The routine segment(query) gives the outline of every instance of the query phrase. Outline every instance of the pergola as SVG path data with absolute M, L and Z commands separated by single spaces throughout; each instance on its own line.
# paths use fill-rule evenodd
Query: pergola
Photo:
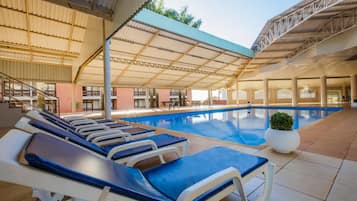
M 111 82 L 113 86 L 121 87 L 184 88 L 191 88 L 214 89 L 225 87 L 228 82 L 233 76 L 238 74 L 253 55 L 251 50 L 224 40 L 147 10 L 143 10 L 129 22 L 111 38 L 110 52 L 111 70 Z M 103 55 L 101 54 L 86 66 L 81 68 L 75 79 L 77 81 L 85 85 L 102 85 L 103 81 L 103 76 L 102 65 Z

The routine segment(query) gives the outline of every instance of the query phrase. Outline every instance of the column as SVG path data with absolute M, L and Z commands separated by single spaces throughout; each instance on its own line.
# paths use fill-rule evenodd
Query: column
M 103 47 L 103 53 L 104 59 L 103 57 L 104 69 L 104 118 L 107 119 L 111 119 L 111 78 L 110 55 L 110 39 L 107 40 L 105 34 L 105 21 L 103 18 Z
M 212 105 L 212 101 L 213 103 L 212 98 L 212 89 L 209 89 L 208 92 L 208 105 Z
M 236 104 L 239 105 L 239 83 L 237 78 L 236 80 L 236 84 L 235 82 L 236 88 Z
M 228 104 L 233 104 L 232 91 L 233 91 L 232 88 L 228 88 L 230 89 L 227 89 L 227 100 Z
M 264 106 L 268 106 L 269 104 L 269 94 L 268 92 L 269 88 L 268 83 L 268 79 L 264 79 L 263 82 L 263 102 Z
M 320 79 L 321 85 L 320 83 L 321 98 L 320 103 L 321 101 L 321 107 L 326 107 L 327 105 L 327 85 L 326 76 L 322 76 Z
M 351 77 L 351 102 L 354 103 L 352 102 L 357 102 L 357 74 L 353 75 Z
M 297 106 L 298 95 L 298 91 L 297 80 L 295 76 L 293 79 L 292 77 L 292 106 Z
M 145 91 L 145 106 L 148 110 L 150 107 L 150 99 L 149 101 L 150 97 L 149 88 L 146 88 Z

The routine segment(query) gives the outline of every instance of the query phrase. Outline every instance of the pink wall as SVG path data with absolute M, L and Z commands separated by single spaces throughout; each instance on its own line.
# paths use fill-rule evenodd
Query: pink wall
M 76 97 L 75 102 L 79 102 L 82 103 L 82 86 L 78 85 L 74 86 L 74 84 L 68 83 L 56 83 L 56 96 L 59 97 L 60 101 L 60 112 L 63 113 L 68 113 L 72 112 L 72 100 L 73 90 L 77 90 L 76 91 Z M 76 111 L 82 111 L 82 107 L 81 107 Z
M 116 105 L 116 109 L 118 110 L 129 109 L 133 109 L 134 107 L 134 89 L 132 88 L 116 88 L 117 98 Z
M 170 101 L 170 90 L 168 89 L 157 89 L 157 91 L 159 98 L 159 106 L 161 107 L 163 106 L 162 102 L 165 101 Z

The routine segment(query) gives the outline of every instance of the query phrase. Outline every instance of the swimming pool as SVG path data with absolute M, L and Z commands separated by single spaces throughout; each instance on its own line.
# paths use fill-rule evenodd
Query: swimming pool
M 251 107 L 249 108 L 241 108 L 205 111 L 158 115 L 129 118 L 122 118 L 122 120 L 143 124 L 166 129 L 214 138 L 237 143 L 253 146 L 258 146 L 265 143 L 264 134 L 269 127 L 269 120 L 271 115 L 279 111 L 287 113 L 293 117 L 295 129 L 303 127 L 315 121 L 325 117 L 334 112 L 342 110 L 342 108 L 329 108 L 307 107 L 298 107 L 294 108 L 288 107 Z

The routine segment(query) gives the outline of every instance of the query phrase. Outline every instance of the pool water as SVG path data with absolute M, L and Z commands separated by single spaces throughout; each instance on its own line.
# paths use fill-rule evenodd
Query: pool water
M 294 120 L 294 129 L 298 129 L 327 116 L 337 111 L 342 110 L 342 108 L 305 108 L 271 107 L 267 108 L 259 107 L 253 107 L 249 108 L 244 108 L 206 111 L 179 113 L 174 114 L 158 115 L 130 118 L 123 118 L 123 120 L 171 130 L 209 137 L 251 146 L 258 146 L 265 143 L 264 135 L 270 124 L 269 120 L 272 115 L 277 112 L 284 112 L 292 116 Z

